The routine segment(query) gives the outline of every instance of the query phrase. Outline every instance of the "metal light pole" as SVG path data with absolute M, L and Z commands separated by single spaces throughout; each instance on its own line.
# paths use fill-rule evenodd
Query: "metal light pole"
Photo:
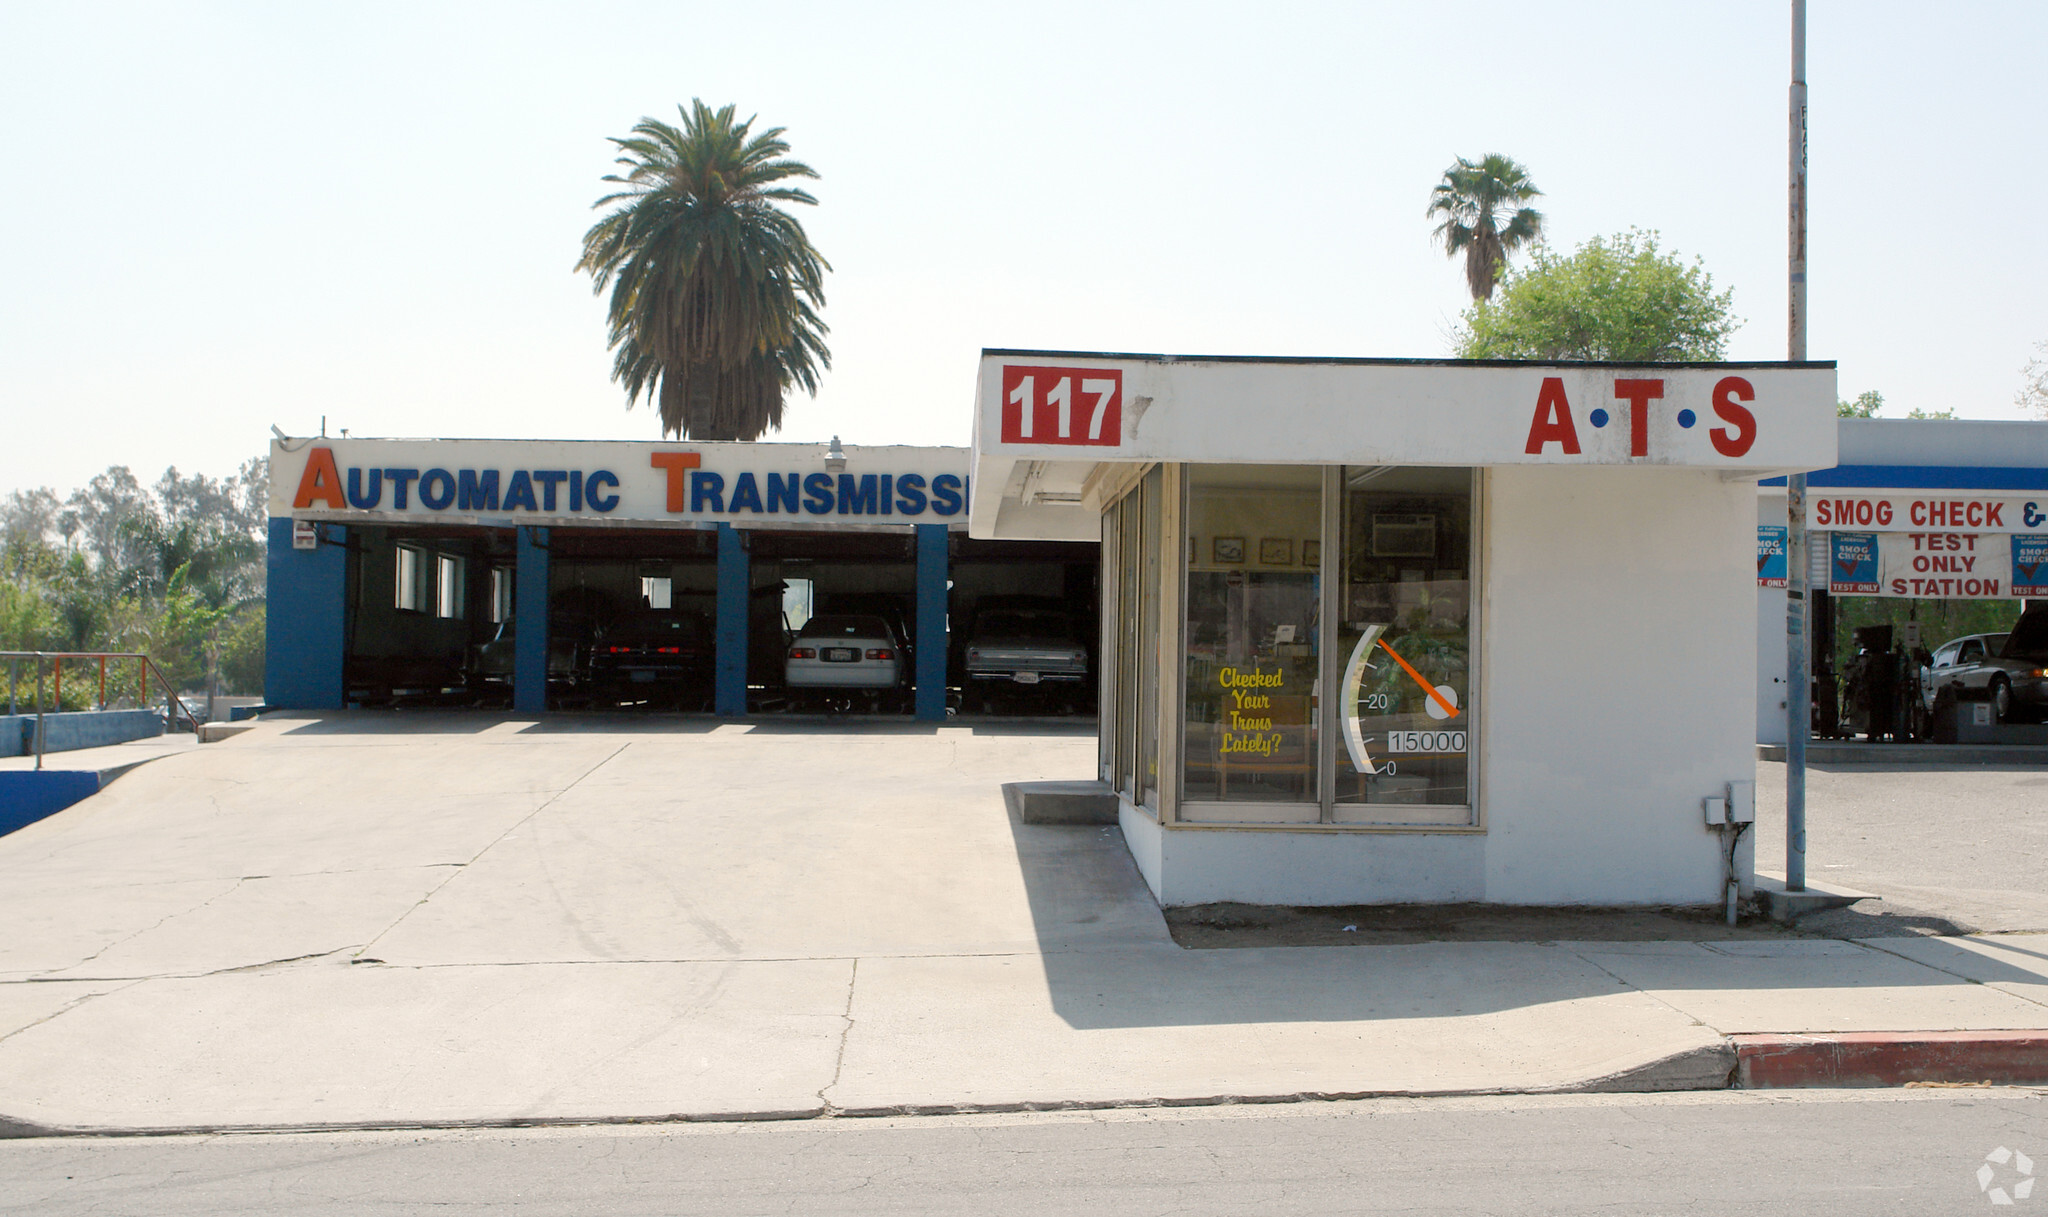
M 1805 625 L 1810 568 L 1806 524 L 1806 475 L 1797 472 L 1787 477 L 1787 659 L 1786 890 L 1804 891 L 1806 880 L 1806 780 L 1807 746 L 1811 728 L 1811 685 Z M 1806 0 L 1792 0 L 1792 78 L 1790 87 L 1788 293 L 1788 360 L 1806 360 L 1807 282 L 1807 92 L 1805 62 Z

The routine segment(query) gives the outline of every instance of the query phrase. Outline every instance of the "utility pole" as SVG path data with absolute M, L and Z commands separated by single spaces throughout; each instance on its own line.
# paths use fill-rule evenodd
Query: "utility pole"
M 1806 627 L 1810 567 L 1806 521 L 1806 475 L 1796 472 L 1787 477 L 1787 665 L 1786 890 L 1802 891 L 1806 884 L 1806 789 L 1807 745 L 1811 730 L 1811 689 Z M 1806 0 L 1792 0 L 1792 57 L 1789 111 L 1788 360 L 1803 361 L 1807 358 L 1807 159 Z

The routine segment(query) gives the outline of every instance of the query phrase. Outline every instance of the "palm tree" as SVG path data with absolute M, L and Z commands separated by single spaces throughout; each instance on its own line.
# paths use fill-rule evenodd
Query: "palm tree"
M 1500 154 L 1489 154 L 1477 163 L 1460 157 L 1433 190 L 1427 216 L 1444 216 L 1435 231 L 1450 258 L 1464 252 L 1467 283 L 1474 301 L 1489 299 L 1504 269 L 1507 255 L 1541 237 L 1543 218 L 1539 211 L 1519 205 L 1541 195 L 1523 166 Z M 1513 208 L 1504 225 L 1501 218 Z
M 805 190 L 775 183 L 819 176 L 806 165 L 788 158 L 782 127 L 751 135 L 752 119 L 737 122 L 732 105 L 714 112 L 699 100 L 680 112 L 680 128 L 644 117 L 628 139 L 613 139 L 626 172 L 603 178 L 621 187 L 593 206 L 617 205 L 584 235 L 577 269 L 592 274 L 596 293 L 609 286 L 609 344 L 615 353 L 613 376 L 629 393 L 629 407 L 643 395 L 658 406 L 664 433 L 702 440 L 753 440 L 781 423 L 785 391 L 793 384 L 815 394 L 820 370 L 831 366 L 817 309 L 823 305 L 822 280 L 830 265 L 812 247 L 799 221 L 776 204 L 816 202 Z

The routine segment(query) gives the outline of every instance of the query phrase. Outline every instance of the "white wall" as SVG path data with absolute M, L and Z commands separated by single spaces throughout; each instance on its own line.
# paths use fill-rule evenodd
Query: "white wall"
M 1708 471 L 1634 468 L 1497 468 L 1487 471 L 1480 686 L 1476 705 L 1484 833 L 1298 831 L 1166 827 L 1126 810 L 1123 827 L 1140 868 L 1163 905 L 1227 901 L 1280 904 L 1487 901 L 1525 904 L 1706 903 L 1719 901 L 1723 876 L 1719 836 L 1704 827 L 1701 799 L 1722 794 L 1730 781 L 1753 781 L 1756 671 L 1755 487 Z M 1745 887 L 1753 850 L 1743 849 Z
M 1716 899 L 1721 881 L 1719 838 L 1704 828 L 1700 802 L 1735 780 L 1754 780 L 1755 651 L 1754 486 L 1706 471 L 1628 468 L 1495 468 L 1488 473 L 1481 766 L 1487 828 L 1485 899 L 1505 903 L 1705 902 Z

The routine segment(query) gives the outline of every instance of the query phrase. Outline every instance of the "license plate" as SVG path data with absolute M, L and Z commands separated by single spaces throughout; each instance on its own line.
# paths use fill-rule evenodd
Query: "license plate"
M 635 683 L 653 683 L 656 678 L 656 672 L 645 670 L 630 671 L 630 680 Z
M 1040 682 L 1040 673 L 1033 671 L 1021 671 L 1014 674 L 1013 679 L 1016 683 L 1025 684 L 1035 684 Z
M 860 651 L 856 648 L 823 648 L 823 659 L 832 662 L 851 662 L 859 660 Z

